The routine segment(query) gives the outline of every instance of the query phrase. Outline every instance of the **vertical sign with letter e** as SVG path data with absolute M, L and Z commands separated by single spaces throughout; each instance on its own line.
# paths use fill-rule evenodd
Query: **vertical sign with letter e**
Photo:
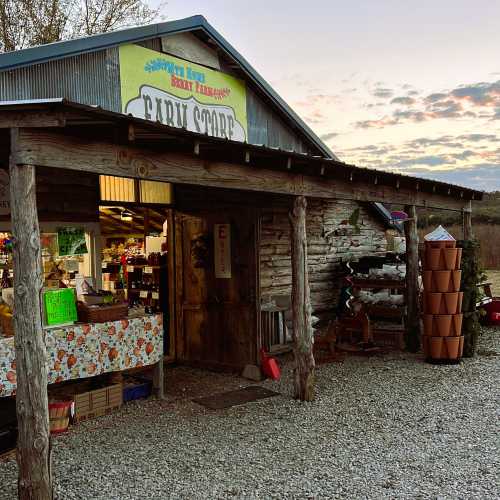
M 230 228 L 230 224 L 214 224 L 214 248 L 215 270 L 215 278 L 231 278 L 231 247 Z

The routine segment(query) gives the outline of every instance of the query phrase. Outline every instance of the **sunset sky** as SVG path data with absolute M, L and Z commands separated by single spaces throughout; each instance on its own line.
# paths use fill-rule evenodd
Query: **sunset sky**
M 170 0 L 164 10 L 168 20 L 200 13 L 225 36 L 329 146 L 341 160 L 358 165 L 432 178 L 489 191 L 500 189 L 500 0 L 443 0 L 406 2 L 385 0 L 361 0 L 354 2 L 330 0 L 289 1 L 277 0 L 229 1 L 219 0 Z

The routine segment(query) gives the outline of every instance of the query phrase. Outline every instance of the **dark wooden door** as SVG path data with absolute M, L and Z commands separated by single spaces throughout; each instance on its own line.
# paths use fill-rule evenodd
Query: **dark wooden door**
M 221 210 L 216 212 L 196 213 L 187 213 L 177 212 L 175 217 L 176 235 L 177 359 L 183 361 L 209 367 L 232 368 L 240 368 L 248 363 L 256 363 L 256 313 L 255 218 L 252 210 L 238 209 L 237 213 Z M 231 277 L 217 279 L 215 269 L 215 237 L 214 230 L 217 224 L 229 224 L 230 242 L 230 257 Z

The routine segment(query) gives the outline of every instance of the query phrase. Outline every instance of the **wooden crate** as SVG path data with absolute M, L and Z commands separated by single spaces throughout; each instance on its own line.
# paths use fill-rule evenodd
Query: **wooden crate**
M 79 422 L 107 414 L 121 407 L 123 403 L 123 388 L 122 384 L 115 384 L 107 387 L 74 395 L 73 398 L 75 405 L 74 422 Z

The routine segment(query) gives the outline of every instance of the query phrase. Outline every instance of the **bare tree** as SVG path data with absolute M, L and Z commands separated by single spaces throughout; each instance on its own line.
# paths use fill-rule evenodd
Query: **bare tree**
M 146 0 L 0 0 L 0 52 L 6 52 L 57 41 L 65 39 L 102 33 L 134 25 L 142 25 L 152 22 L 156 19 L 161 19 L 160 12 L 162 5 L 156 8 L 151 7 Z

